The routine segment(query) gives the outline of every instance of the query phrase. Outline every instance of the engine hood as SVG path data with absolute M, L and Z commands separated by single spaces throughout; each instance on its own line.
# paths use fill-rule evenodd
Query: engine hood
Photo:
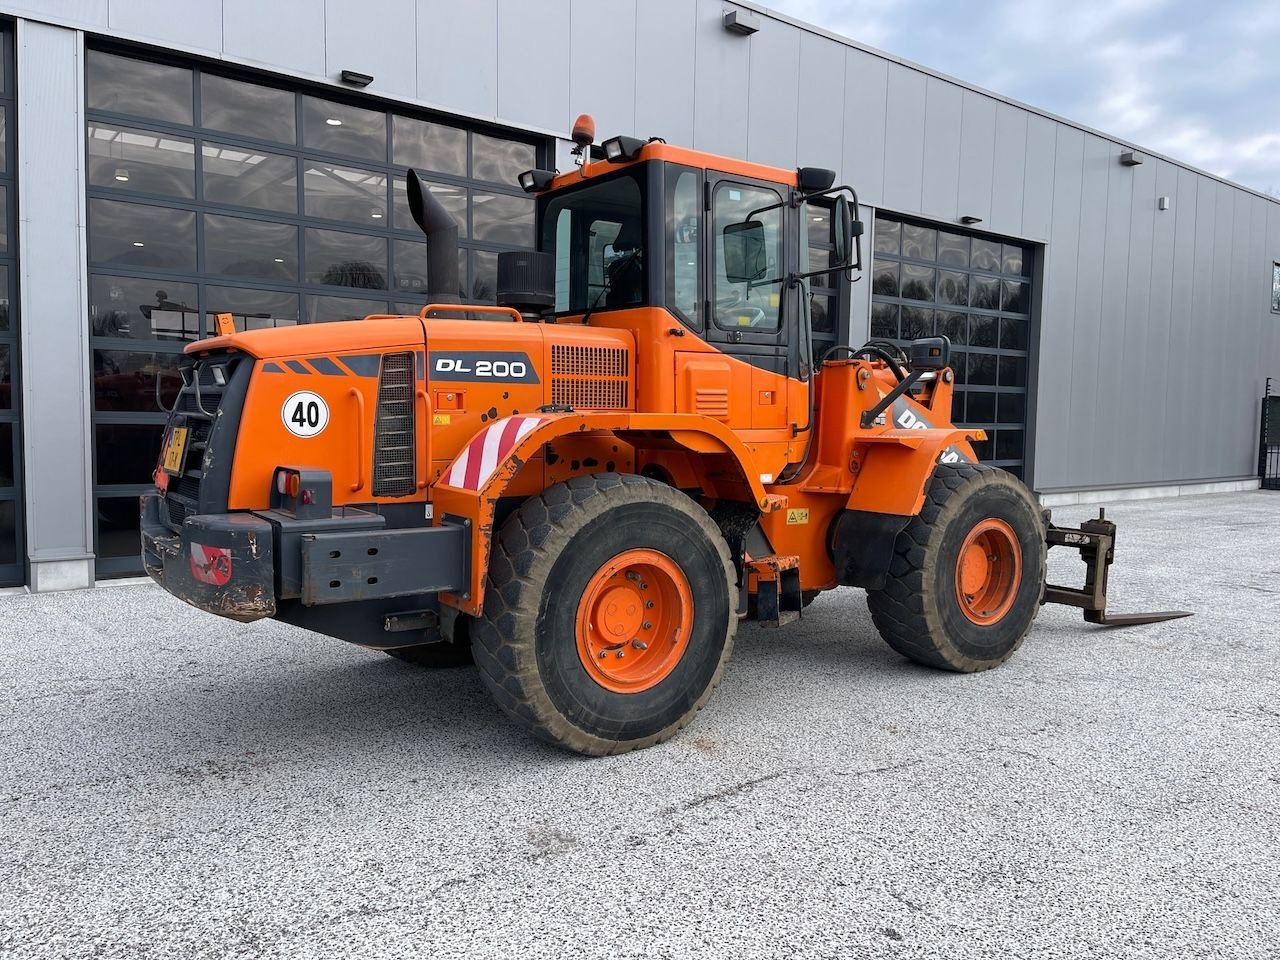
M 186 354 L 200 355 L 221 351 L 237 351 L 259 359 L 296 356 L 306 353 L 322 353 L 373 350 L 422 344 L 424 337 L 423 322 L 415 316 L 383 317 L 358 321 L 300 325 L 289 327 L 240 332 L 206 339 L 187 345 Z

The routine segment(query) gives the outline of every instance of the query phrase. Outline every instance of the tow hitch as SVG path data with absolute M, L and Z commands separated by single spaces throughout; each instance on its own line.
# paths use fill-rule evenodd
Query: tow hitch
M 1082 589 L 1046 584 L 1043 603 L 1055 603 L 1082 608 L 1086 622 L 1107 626 L 1125 626 L 1155 623 L 1190 616 L 1191 612 L 1179 611 L 1108 615 L 1106 610 L 1108 573 L 1114 558 L 1116 524 L 1105 519 L 1105 509 L 1099 508 L 1099 517 L 1084 522 L 1079 528 L 1060 527 L 1050 523 L 1046 523 L 1046 541 L 1048 548 L 1063 546 L 1078 550 L 1086 565 L 1085 581 Z

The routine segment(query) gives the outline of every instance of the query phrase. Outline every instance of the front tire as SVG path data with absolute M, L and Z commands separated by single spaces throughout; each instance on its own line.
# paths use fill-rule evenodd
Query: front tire
M 492 547 L 483 614 L 474 624 L 474 653 L 480 675 L 502 710 L 528 731 L 563 748 L 589 755 L 615 754 L 663 742 L 687 724 L 711 696 L 731 652 L 737 622 L 730 600 L 736 596 L 736 578 L 722 534 L 706 512 L 681 492 L 644 477 L 606 473 L 559 483 L 527 501 L 503 526 Z
M 928 486 L 924 506 L 898 537 L 885 588 L 867 591 L 868 606 L 879 633 L 894 650 L 920 664 L 958 672 L 978 672 L 1004 663 L 1019 648 L 1038 612 L 1044 590 L 1046 545 L 1040 509 L 1024 485 L 1007 472 L 982 464 L 939 465 Z

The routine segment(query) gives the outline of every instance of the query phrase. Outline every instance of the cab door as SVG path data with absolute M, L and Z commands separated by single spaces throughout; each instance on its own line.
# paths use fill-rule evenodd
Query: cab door
M 796 214 L 789 201 L 790 187 L 709 171 L 706 192 L 707 215 L 711 227 L 707 232 L 707 293 L 705 304 L 707 339 L 723 353 L 750 367 L 745 385 L 750 430 L 770 432 L 752 438 L 764 442 L 783 442 L 789 450 L 788 460 L 798 459 L 795 450 L 802 451 L 809 423 L 810 364 L 801 348 L 798 325 L 802 315 L 802 288 L 787 279 L 797 271 L 799 228 Z M 726 230 L 748 220 L 763 226 L 764 251 L 762 277 L 748 282 L 730 280 L 725 261 Z

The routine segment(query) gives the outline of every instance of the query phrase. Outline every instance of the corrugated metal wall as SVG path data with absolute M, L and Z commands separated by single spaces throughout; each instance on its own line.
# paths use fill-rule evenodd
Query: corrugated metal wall
M 723 30 L 720 0 L 226 0 L 33 0 L 0 4 L 0 10 L 332 82 L 344 67 L 374 74 L 373 93 L 540 131 L 564 132 L 579 111 L 596 115 L 601 134 L 633 133 L 786 166 L 802 163 L 837 167 L 868 204 L 947 223 L 976 215 L 986 230 L 1044 244 L 1033 480 L 1044 491 L 1250 477 L 1254 470 L 1257 402 L 1266 373 L 1280 373 L 1280 318 L 1270 312 L 1271 263 L 1280 259 L 1280 204 L 1154 157 L 1136 168 L 1119 165 L 1123 145 L 764 13 L 760 32 L 747 39 Z M 868 283 L 855 304 L 854 332 L 866 329 Z M 1159 196 L 1170 197 L 1170 210 L 1157 210 Z

